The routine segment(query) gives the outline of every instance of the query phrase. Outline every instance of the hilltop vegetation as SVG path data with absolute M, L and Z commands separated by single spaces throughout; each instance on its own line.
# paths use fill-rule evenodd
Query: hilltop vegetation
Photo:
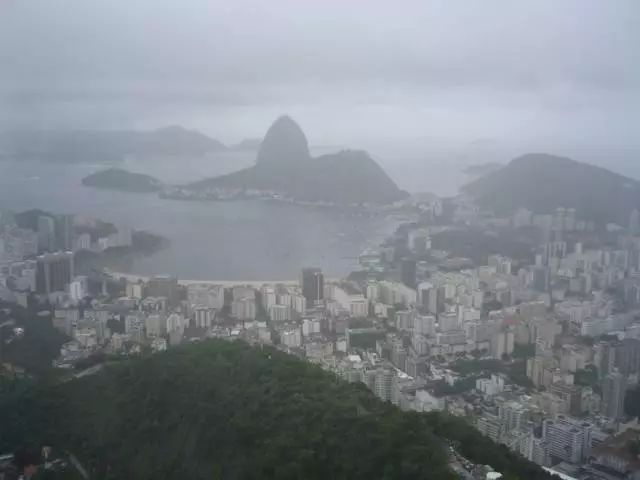
M 601 223 L 616 222 L 622 225 L 628 225 L 630 212 L 635 208 L 640 208 L 640 182 L 600 167 L 580 162 L 567 158 L 544 154 L 528 154 L 513 160 L 506 166 L 463 186 L 461 190 L 476 199 L 478 203 L 501 213 L 511 213 L 521 206 L 537 213 L 553 213 L 559 206 L 576 209 L 579 217 L 586 220 L 593 220 Z
M 227 342 L 219 340 L 177 348 L 164 353 L 112 365 L 96 375 L 47 387 L 35 387 L 26 393 L 0 396 L 0 451 L 9 451 L 23 445 L 51 444 L 74 453 L 96 479 L 270 479 L 455 479 L 448 467 L 445 438 L 460 442 L 460 451 L 478 463 L 487 464 L 518 479 L 551 478 L 543 470 L 490 441 L 462 420 L 445 415 L 404 412 L 379 400 L 361 384 L 347 384 L 317 367 L 271 348 L 255 348 L 241 342 Z
M 91 187 L 116 190 L 128 192 L 137 192 L 142 193 L 149 192 L 156 192 L 162 189 L 162 183 L 149 175 L 129 172 L 125 170 L 116 168 L 112 168 L 86 176 L 82 180 L 82 184 Z
M 43 307 L 39 307 L 32 301 L 28 309 L 13 303 L 0 301 L 0 364 L 5 364 L 7 368 L 24 369 L 27 374 L 32 375 L 45 376 L 52 373 L 52 361 L 60 354 L 60 346 L 69 339 L 66 336 L 54 328 L 50 312 Z M 15 334 L 14 328 L 23 328 L 24 334 L 20 336 Z

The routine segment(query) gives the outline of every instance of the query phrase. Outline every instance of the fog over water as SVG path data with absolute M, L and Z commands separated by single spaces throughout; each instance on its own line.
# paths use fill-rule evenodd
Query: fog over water
M 567 0 L 454 2 L 442 0 L 388 2 L 383 0 L 323 1 L 108 0 L 7 0 L 0 3 L 0 130 L 41 129 L 150 129 L 175 124 L 197 129 L 229 145 L 249 137 L 261 137 L 276 117 L 289 113 L 300 125 L 317 152 L 351 148 L 368 150 L 402 190 L 452 195 L 465 180 L 460 168 L 481 162 L 505 162 L 527 152 L 546 152 L 592 162 L 640 179 L 640 61 L 640 4 L 636 1 Z M 392 227 L 384 222 L 351 218 L 316 210 L 249 203 L 183 203 L 161 200 L 153 195 L 129 195 L 81 188 L 80 179 L 101 166 L 46 166 L 35 164 L 0 164 L 0 207 L 19 210 L 32 207 L 90 215 L 160 233 L 172 239 L 172 248 L 131 267 L 141 273 L 167 272 L 199 278 L 289 278 L 304 264 L 316 264 L 337 275 L 349 271 L 353 256 Z M 126 160 L 124 167 L 174 184 L 228 172 L 252 164 L 254 155 L 225 154 L 216 158 Z
M 58 213 L 72 213 L 130 225 L 135 229 L 145 230 L 165 236 L 172 242 L 169 247 L 149 257 L 138 259 L 133 263 L 120 266 L 132 273 L 143 275 L 172 273 L 184 279 L 209 280 L 286 280 L 296 279 L 303 265 L 315 265 L 323 268 L 331 276 L 346 275 L 355 266 L 357 255 L 367 246 L 374 245 L 392 232 L 397 221 L 363 217 L 293 205 L 268 204 L 250 201 L 216 202 L 185 202 L 161 199 L 155 194 L 132 194 L 88 188 L 80 185 L 81 177 L 105 167 L 100 165 L 51 165 L 29 162 L 22 164 L 0 161 L 0 208 L 16 210 L 39 208 Z M 192 160 L 204 172 L 216 173 L 216 168 L 206 167 L 205 162 L 222 162 L 221 173 L 237 162 L 252 162 L 253 156 L 233 154 Z M 191 180 L 188 176 L 179 177 L 175 159 L 155 159 L 151 164 L 160 179 Z M 131 161 L 126 164 L 136 171 L 149 171 L 149 161 Z

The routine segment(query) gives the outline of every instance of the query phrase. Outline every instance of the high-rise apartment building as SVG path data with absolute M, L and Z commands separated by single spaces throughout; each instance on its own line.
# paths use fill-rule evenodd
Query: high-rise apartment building
M 381 400 L 391 402 L 393 399 L 393 392 L 395 384 L 395 372 L 389 368 L 377 368 L 379 369 L 363 372 L 363 378 L 362 380 Z
M 169 275 L 158 275 L 150 278 L 146 286 L 146 295 L 152 297 L 163 297 L 167 298 L 168 303 L 172 305 L 179 303 L 179 287 L 177 278 Z
M 208 306 L 204 305 L 200 305 L 195 308 L 194 313 L 194 324 L 196 327 L 208 329 L 212 326 L 215 316 L 216 310 Z
M 547 445 L 551 456 L 574 464 L 578 464 L 582 463 L 590 447 L 590 441 L 591 433 L 594 429 L 593 424 L 574 418 L 563 415 L 558 415 L 555 420 L 547 419 L 543 421 L 543 438 Z
M 301 281 L 302 294 L 306 299 L 307 306 L 310 307 L 322 301 L 324 297 L 324 277 L 321 269 L 317 268 L 306 268 L 302 270 Z
M 56 251 L 55 220 L 52 217 L 46 216 L 39 216 L 37 225 L 38 241 L 38 247 L 40 252 L 46 252 L 50 253 Z
M 50 294 L 54 292 L 64 292 L 74 277 L 74 254 L 71 252 L 59 252 L 41 255 L 37 258 L 36 273 L 36 292 L 42 294 Z
M 59 215 L 55 221 L 55 238 L 57 249 L 68 251 L 72 251 L 74 248 L 74 215 Z
M 521 403 L 514 401 L 508 401 L 500 404 L 498 411 L 498 416 L 501 424 L 505 432 L 507 432 L 521 428 L 527 419 L 527 410 Z
M 414 289 L 416 288 L 416 272 L 417 264 L 415 260 L 407 259 L 403 259 L 400 266 L 400 274 L 402 283 L 408 287 Z
M 627 388 L 627 384 L 626 377 L 618 371 L 615 371 L 605 376 L 603 381 L 602 396 L 602 413 L 608 417 L 614 419 L 618 419 L 624 415 L 624 401 Z
M 232 302 L 231 308 L 231 312 L 233 316 L 240 320 L 254 320 L 256 317 L 256 306 L 255 299 L 245 298 L 240 298 Z

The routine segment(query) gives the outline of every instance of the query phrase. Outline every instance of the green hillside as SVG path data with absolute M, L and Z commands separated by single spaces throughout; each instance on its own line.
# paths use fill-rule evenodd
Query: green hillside
M 312 365 L 271 348 L 255 348 L 241 342 L 220 341 L 184 346 L 164 353 L 115 364 L 95 375 L 0 398 L 0 452 L 45 443 L 76 455 L 94 479 L 371 479 L 438 479 L 457 478 L 449 471 L 444 436 L 461 442 L 459 450 L 475 462 L 490 463 L 496 470 L 511 474 L 508 478 L 550 478 L 539 468 L 487 440 L 464 421 L 447 416 L 404 412 L 375 398 L 362 384 L 347 384 Z

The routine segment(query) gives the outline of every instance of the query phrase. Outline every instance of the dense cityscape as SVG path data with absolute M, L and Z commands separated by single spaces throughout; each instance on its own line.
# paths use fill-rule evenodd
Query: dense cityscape
M 594 223 L 578 219 L 575 210 L 559 207 L 554 215 L 539 215 L 523 209 L 508 217 L 493 216 L 462 196 L 445 200 L 433 199 L 416 206 L 421 213 L 419 221 L 399 226 L 396 234 L 377 248 L 365 249 L 359 257 L 360 269 L 344 279 L 327 279 L 319 268 L 303 268 L 299 279 L 286 282 L 193 282 L 167 276 L 144 278 L 115 273 L 83 276 L 75 273 L 74 257 L 87 248 L 100 250 L 131 245 L 131 229 L 126 227 L 94 240 L 86 230 L 87 221 L 69 216 L 39 216 L 34 230 L 18 227 L 12 214 L 2 214 L 3 299 L 26 307 L 37 297 L 54 328 L 67 337 L 52 365 L 77 377 L 94 374 L 115 358 L 161 352 L 182 344 L 218 338 L 271 346 L 312 362 L 348 381 L 365 383 L 379 398 L 406 410 L 423 412 L 441 410 L 469 419 L 483 434 L 536 463 L 572 478 L 612 478 L 640 471 L 640 464 L 633 453 L 639 444 L 637 378 L 640 368 L 640 276 L 640 214 L 634 209 L 626 226 L 609 224 L 599 230 Z M 526 231 L 545 240 L 532 249 L 532 263 L 498 254 L 488 255 L 485 264 L 475 266 L 471 259 L 454 257 L 449 251 L 432 248 L 432 238 L 444 232 L 466 232 L 471 230 L 493 234 Z M 451 458 L 465 477 L 476 478 L 479 469 Z M 18 325 L 3 342 L 26 335 Z M 20 373 L 20 368 L 3 359 L 5 372 Z
M 639 0 L 426 1 L 146 0 L 0 0 L 0 253 L 0 480 L 640 480 L 640 135 Z

